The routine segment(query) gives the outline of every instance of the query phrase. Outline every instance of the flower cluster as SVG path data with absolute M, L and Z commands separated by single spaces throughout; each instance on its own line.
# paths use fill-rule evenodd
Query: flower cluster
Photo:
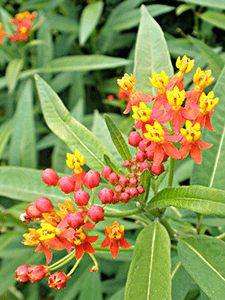
M 37 226 L 29 228 L 29 232 L 23 235 L 24 239 L 22 243 L 27 246 L 34 246 L 36 252 L 44 252 L 46 259 L 46 266 L 42 265 L 27 266 L 23 265 L 16 269 L 16 280 L 23 282 L 29 281 L 34 282 L 40 281 L 47 276 L 49 288 L 60 289 L 66 287 L 66 283 L 70 276 L 78 265 L 85 252 L 88 253 L 94 262 L 94 266 L 90 270 L 90 272 L 95 272 L 99 269 L 97 262 L 93 255 L 95 250 L 92 244 L 97 241 L 98 236 L 89 235 L 90 230 L 94 228 L 96 223 L 104 220 L 104 206 L 114 201 L 109 200 L 108 190 L 115 194 L 111 189 L 104 188 L 99 191 L 98 195 L 103 205 L 102 206 L 94 204 L 95 189 L 100 185 L 100 174 L 96 171 L 90 170 L 86 173 L 82 167 L 85 163 L 85 159 L 78 150 L 73 154 L 68 153 L 66 163 L 69 168 L 73 170 L 72 175 L 59 177 L 57 173 L 52 169 L 47 169 L 42 172 L 42 181 L 49 186 L 58 187 L 70 200 L 66 199 L 64 203 L 59 203 L 57 210 L 48 197 L 39 197 L 35 202 L 31 202 L 26 209 L 25 213 L 21 214 L 20 219 L 27 224 L 31 222 L 38 222 L 40 226 L 37 229 Z M 131 246 L 125 241 L 124 234 L 124 226 L 119 226 L 118 222 L 114 222 L 112 227 L 107 226 L 105 232 L 107 236 L 100 247 L 110 247 L 111 254 L 116 259 L 119 251 L 119 247 L 128 248 Z M 67 275 L 63 272 L 58 271 L 52 274 L 51 271 L 62 265 L 59 262 L 49 266 L 53 256 L 52 249 L 57 250 L 65 250 L 69 253 L 65 263 L 75 257 L 76 261 L 75 265 Z M 110 167 L 106 167 L 101 171 L 104 175 L 105 169 Z M 90 189 L 92 192 L 92 198 L 89 193 Z M 73 193 L 73 197 L 69 194 Z M 111 169 L 110 174 L 113 174 Z
M 36 17 L 36 12 L 31 13 L 27 11 L 24 11 L 26 12 L 16 14 L 14 18 L 10 21 L 11 24 L 15 24 L 16 25 L 15 29 L 16 33 L 9 36 L 9 39 L 15 43 L 21 41 L 27 41 L 30 34 L 30 31 L 33 25 L 32 22 Z
M 158 175 L 165 170 L 162 163 L 169 157 L 179 160 L 184 158 L 190 153 L 191 157 L 196 163 L 201 164 L 202 160 L 201 149 L 209 149 L 212 145 L 201 140 L 201 129 L 205 126 L 209 131 L 214 131 L 210 120 L 213 114 L 215 106 L 219 103 L 219 98 L 214 98 L 214 94 L 211 90 L 207 95 L 204 92 L 204 87 L 208 87 L 215 79 L 210 77 L 211 71 L 209 70 L 204 72 L 199 67 L 193 77 L 194 87 L 189 91 L 183 90 L 183 74 L 191 72 L 194 66 L 194 62 L 185 56 L 181 59 L 179 56 L 176 62 L 176 66 L 179 70 L 176 74 L 169 78 L 163 70 L 159 75 L 153 72 L 149 82 L 158 90 L 155 96 L 145 94 L 139 91 L 134 89 L 136 81 L 133 75 L 130 76 L 126 74 L 117 82 L 120 88 L 119 97 L 124 97 L 127 103 L 127 107 L 124 112 L 126 114 L 132 109 L 133 113 L 132 117 L 136 122 L 134 129 L 142 131 L 140 136 L 137 131 L 135 136 L 133 131 L 128 140 L 131 145 L 140 149 L 136 154 L 144 162 L 144 157 L 151 162 L 150 171 Z M 173 143 L 181 143 L 181 147 L 178 150 Z M 151 109 L 147 104 L 152 102 Z M 184 123 L 186 124 L 186 129 L 182 128 Z
M 1 46 L 4 38 L 7 34 L 3 28 L 3 25 L 1 21 L 0 24 L 0 44 Z

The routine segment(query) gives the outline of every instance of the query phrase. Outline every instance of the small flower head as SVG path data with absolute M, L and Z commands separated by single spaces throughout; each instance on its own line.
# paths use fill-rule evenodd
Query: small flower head
M 75 213 L 69 213 L 69 215 L 67 219 L 67 221 L 68 225 L 74 229 L 80 228 L 84 223 L 84 219 L 81 214 L 82 213 L 77 212 Z
M 178 111 L 181 107 L 185 98 L 185 90 L 179 91 L 179 88 L 176 86 L 175 86 L 172 92 L 168 91 L 166 93 L 167 98 L 169 103 L 174 111 Z
M 100 182 L 100 176 L 99 172 L 92 170 L 90 170 L 85 174 L 84 179 L 87 183 L 90 188 L 91 189 L 95 187 L 98 187 Z
M 135 106 L 132 106 L 132 109 L 134 113 L 132 116 L 134 120 L 138 121 L 147 122 L 150 120 L 151 113 L 151 109 L 147 107 L 145 103 L 141 102 L 139 103 L 139 107 Z
M 58 184 L 60 188 L 64 193 L 68 194 L 74 191 L 75 189 L 75 182 L 73 178 L 65 175 L 63 176 L 59 179 Z
M 28 217 L 32 219 L 41 219 L 42 217 L 42 212 L 36 207 L 36 203 L 35 202 L 31 202 L 28 206 L 25 211 Z
M 182 128 L 181 131 L 182 136 L 185 137 L 188 143 L 195 143 L 199 138 L 200 140 L 201 134 L 200 129 L 200 125 L 201 124 L 197 123 L 194 125 L 192 125 L 191 121 L 187 120 L 186 123 L 186 129 Z
M 164 134 L 165 134 L 160 124 L 156 121 L 155 121 L 153 126 L 152 126 L 148 124 L 147 123 L 146 128 L 148 132 L 144 134 L 147 140 L 152 141 L 156 143 L 161 144 L 164 142 Z
M 196 85 L 197 83 L 197 88 L 200 90 L 204 88 L 206 86 L 208 86 L 213 82 L 214 78 L 209 78 L 211 74 L 211 70 L 203 71 L 198 67 L 195 74 L 194 73 L 193 81 Z
M 3 28 L 3 25 L 1 21 L 0 24 L 0 47 L 2 43 L 4 38 L 7 34 Z
M 66 287 L 67 281 L 67 280 L 71 278 L 71 277 L 66 275 L 64 271 L 60 272 L 61 271 L 57 271 L 49 277 L 48 286 L 54 289 L 59 290 L 60 290 Z
M 200 112 L 205 115 L 212 111 L 218 103 L 219 102 L 219 98 L 214 98 L 213 100 L 214 94 L 212 90 L 211 93 L 210 91 L 206 97 L 206 95 L 203 91 L 202 93 L 199 100 L 200 104 Z
M 41 264 L 39 265 L 33 265 L 28 268 L 28 272 L 29 280 L 32 282 L 38 282 L 40 281 L 48 275 L 49 273 L 48 269 L 45 265 Z
M 129 136 L 128 138 L 128 142 L 131 146 L 136 147 L 138 147 L 139 144 L 142 140 L 142 138 L 139 132 L 135 131 L 132 131 Z
M 90 196 L 89 193 L 88 193 L 82 189 L 80 189 L 80 190 L 74 193 L 74 195 L 75 203 L 79 206 L 86 206 L 88 204 Z
M 39 241 L 45 241 L 53 239 L 56 235 L 56 233 L 57 235 L 60 231 L 61 230 L 55 227 L 49 223 L 45 222 L 42 222 L 41 225 L 42 228 L 40 228 L 37 230 L 37 234 L 38 233 L 40 237 L 39 236 Z
M 109 175 L 113 172 L 111 168 L 109 166 L 105 166 L 105 168 L 104 166 L 101 173 L 103 177 L 103 178 L 108 179 Z
M 122 90 L 124 91 L 129 90 L 130 92 L 131 93 L 135 91 L 133 87 L 136 83 L 136 79 L 135 78 L 131 73 L 130 77 L 129 75 L 125 73 L 123 77 L 121 78 L 123 79 L 119 79 L 118 78 L 117 83 Z
M 66 163 L 67 165 L 70 169 L 74 169 L 74 171 L 76 174 L 80 174 L 82 171 L 81 165 L 82 167 L 85 163 L 85 159 L 83 155 L 82 157 L 80 153 L 77 149 L 74 154 L 67 153 L 67 159 Z
M 29 246 L 35 246 L 39 245 L 40 242 L 39 237 L 40 239 L 40 234 L 38 233 L 36 229 L 32 228 L 30 228 L 28 229 L 29 233 L 22 234 L 24 235 L 22 236 L 26 239 L 22 241 L 23 244 Z
M 60 212 L 57 212 L 58 215 L 63 218 L 65 217 L 67 213 L 73 213 L 75 212 L 75 208 L 74 205 L 68 200 L 66 198 L 64 203 L 59 203 L 58 206 L 60 210 Z
M 16 275 L 15 273 L 15 279 L 20 282 L 25 282 L 29 281 L 28 270 L 28 266 L 24 265 L 22 265 L 18 267 L 15 271 Z
M 93 222 L 97 223 L 104 220 L 104 209 L 100 206 L 92 205 L 88 211 L 87 216 L 88 214 L 88 216 Z
M 42 173 L 42 178 L 43 182 L 47 184 L 47 186 L 56 186 L 58 182 L 59 178 L 57 174 L 53 169 L 49 168 L 45 169 Z
M 106 187 L 105 187 L 98 192 L 98 196 L 102 203 L 103 204 L 110 204 L 112 202 L 113 198 L 113 194 L 114 194 L 113 190 L 110 189 Z
M 194 61 L 189 58 L 185 55 L 181 60 L 179 55 L 178 59 L 177 57 L 176 64 L 176 66 L 182 74 L 183 73 L 190 73 L 192 70 L 194 66 Z
M 47 213 L 51 212 L 54 208 L 53 204 L 52 204 L 51 200 L 46 197 L 40 197 L 35 201 L 36 207 L 41 213 Z
M 153 79 L 149 78 L 150 81 L 153 87 L 157 88 L 160 94 L 163 94 L 165 91 L 165 86 L 167 86 L 169 82 L 169 79 L 165 72 L 165 71 L 162 70 L 160 74 L 158 74 L 154 72 L 152 72 L 152 75 Z

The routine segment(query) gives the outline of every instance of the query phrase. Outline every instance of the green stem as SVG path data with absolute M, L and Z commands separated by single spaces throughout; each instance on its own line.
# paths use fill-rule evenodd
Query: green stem
M 165 217 L 163 215 L 160 219 L 160 223 L 165 227 L 171 239 L 172 237 L 172 240 L 175 236 L 175 233 Z
M 175 159 L 171 157 L 170 158 L 169 174 L 168 177 L 167 187 L 171 187 L 173 183 L 173 180 L 175 168 Z
M 171 245 L 171 249 L 177 250 L 178 248 L 178 247 L 172 244 Z
M 111 250 L 108 248 L 102 248 L 99 246 L 93 248 L 97 251 L 105 251 L 109 252 Z M 131 246 L 130 248 L 120 248 L 120 251 L 124 252 L 133 251 L 135 246 Z
M 65 261 L 69 258 L 74 255 L 75 251 L 74 249 L 73 251 L 58 261 L 50 266 L 49 267 L 50 270 L 56 266 L 61 264 L 61 263 Z
M 96 259 L 93 254 L 89 253 L 88 252 L 89 255 L 92 259 L 96 268 L 96 272 L 98 269 L 98 263 Z
M 222 234 L 218 236 L 215 237 L 218 239 L 224 239 L 225 237 L 225 233 Z
M 142 212 L 141 211 L 141 209 L 139 208 L 135 208 L 137 209 L 134 209 L 127 211 L 122 212 L 124 211 L 113 212 L 115 213 L 105 212 L 104 215 L 106 217 L 124 217 L 128 216 L 138 213 Z
M 70 201 L 71 199 L 73 203 L 74 202 L 74 198 L 68 194 L 67 195 L 70 199 Z
M 198 233 L 199 235 L 200 233 L 201 226 L 202 224 L 203 214 L 201 214 L 197 213 L 197 217 L 198 221 L 196 228 L 196 229 Z
M 67 275 L 68 276 L 72 275 L 72 274 L 75 270 L 79 264 L 83 256 L 81 258 L 77 260 L 77 261 L 73 267 Z
M 72 252 L 68 255 L 65 257 L 64 256 L 64 261 L 63 259 L 57 262 L 57 264 L 53 264 L 55 265 L 53 268 L 53 265 L 51 266 L 49 268 L 50 271 L 57 269 L 64 265 L 74 258 L 74 251 Z M 58 262 L 62 261 L 61 263 Z M 67 259 L 65 258 L 67 257 Z
M 95 188 L 93 188 L 92 191 L 92 195 L 91 206 L 94 205 L 95 193 Z

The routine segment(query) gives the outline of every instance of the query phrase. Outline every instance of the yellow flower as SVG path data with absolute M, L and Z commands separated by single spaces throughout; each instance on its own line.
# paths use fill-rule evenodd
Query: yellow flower
M 146 106 L 143 102 L 140 102 L 139 105 L 139 107 L 135 106 L 132 106 L 132 109 L 134 113 L 134 115 L 132 115 L 133 119 L 137 121 L 148 122 L 150 119 L 151 113 L 151 109 Z
M 179 88 L 176 86 L 175 86 L 172 92 L 168 91 L 166 93 L 167 98 L 169 103 L 174 111 L 178 111 L 183 103 L 183 102 L 185 98 L 185 90 L 179 91 Z
M 176 66 L 182 74 L 183 73 L 190 73 L 192 70 L 194 66 L 194 61 L 189 58 L 185 55 L 181 60 L 179 55 L 178 59 L 177 57 L 176 64 Z
M 202 89 L 206 86 L 208 86 L 213 82 L 214 78 L 209 78 L 211 74 L 211 70 L 203 71 L 198 67 L 195 74 L 194 73 L 193 81 L 196 85 L 197 83 L 197 89 L 201 90 Z
M 201 124 L 197 123 L 193 126 L 191 121 L 187 120 L 186 123 L 186 129 L 182 128 L 181 131 L 182 136 L 185 137 L 188 143 L 193 143 L 197 140 L 200 139 L 201 135 L 200 129 L 200 125 Z
M 143 134 L 149 141 L 152 141 L 156 143 L 161 144 L 164 142 L 164 134 L 165 134 L 160 124 L 156 121 L 155 121 L 153 126 L 152 126 L 148 124 L 145 126 L 148 132 Z
M 136 84 L 136 80 L 132 73 L 129 77 L 129 75 L 125 73 L 123 77 L 121 78 L 123 79 L 117 79 L 117 83 L 122 90 L 125 91 L 128 89 L 129 90 L 131 94 L 135 92 L 135 89 L 132 87 Z
M 82 167 L 85 163 L 85 159 L 84 156 L 81 156 L 79 151 L 77 149 L 74 154 L 67 153 L 67 159 L 66 163 L 69 168 L 72 169 L 74 168 L 74 172 L 77 174 L 81 173 L 82 171 L 81 165 Z
M 152 72 L 152 75 L 153 79 L 149 78 L 150 81 L 153 87 L 157 88 L 160 94 L 163 94 L 165 91 L 165 86 L 167 86 L 169 82 L 169 79 L 165 72 L 165 71 L 162 70 L 160 74 L 158 74 L 154 72 Z
M 211 111 L 213 111 L 214 107 L 218 104 L 219 100 L 219 98 L 214 98 L 213 100 L 214 95 L 213 91 L 210 91 L 206 97 L 206 95 L 203 91 L 202 93 L 199 100 L 200 102 L 200 112 L 204 114 L 208 114 Z

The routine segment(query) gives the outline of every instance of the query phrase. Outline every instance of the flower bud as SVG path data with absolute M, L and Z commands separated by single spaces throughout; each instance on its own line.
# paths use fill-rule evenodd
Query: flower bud
M 45 169 L 42 173 L 42 178 L 43 182 L 47 184 L 49 186 L 56 186 L 58 182 L 59 178 L 57 174 L 53 169 L 49 168 Z
M 108 178 L 109 182 L 112 184 L 117 184 L 117 183 L 119 179 L 118 175 L 115 173 L 111 173 Z
M 52 204 L 51 200 L 46 197 L 40 197 L 35 201 L 36 207 L 39 211 L 43 213 L 47 213 L 51 212 L 54 208 L 53 204 Z
M 68 225 L 73 228 L 76 229 L 80 228 L 84 223 L 84 219 L 81 214 L 82 213 L 77 212 L 75 213 L 68 213 L 67 216 L 68 214 L 67 221 Z
M 114 193 L 113 197 L 112 204 L 116 204 L 117 203 L 120 201 L 120 197 L 118 193 Z
M 89 269 L 89 272 L 97 272 L 98 271 L 98 267 L 97 266 L 93 266 L 93 267 Z
M 66 275 L 64 271 L 60 272 L 61 271 L 58 271 L 56 272 L 50 276 L 48 282 L 48 286 L 54 289 L 59 290 L 60 290 L 66 287 L 67 280 L 72 277 Z
M 114 194 L 113 190 L 112 190 L 108 188 L 104 187 L 103 189 L 98 192 L 98 196 L 102 203 L 103 204 L 110 204 L 112 202 L 113 198 L 113 194 Z
M 129 177 L 131 178 L 135 177 L 135 174 L 133 173 L 129 173 Z
M 132 197 L 130 198 L 134 198 L 138 196 L 138 194 L 139 194 L 137 189 L 135 188 L 130 188 L 129 195 Z
M 28 268 L 28 272 L 29 280 L 32 282 L 38 282 L 40 281 L 48 275 L 49 273 L 47 266 L 41 264 L 39 265 L 33 265 Z
M 129 160 L 125 160 L 123 163 L 123 165 L 125 168 L 129 168 L 131 166 L 131 162 Z
M 146 156 L 148 161 L 153 161 L 154 157 L 154 152 L 146 152 Z
M 89 193 L 81 189 L 80 190 L 74 193 L 74 195 L 75 203 L 79 206 L 86 206 L 88 203 L 90 197 Z
M 131 169 L 134 173 L 137 169 L 137 165 L 132 165 L 131 168 Z
M 138 146 L 141 151 L 145 152 L 145 151 L 149 145 L 149 142 L 146 143 L 142 140 L 139 144 Z
M 135 187 L 137 184 L 137 179 L 135 178 L 131 178 L 129 181 L 129 185 L 133 187 Z
M 18 267 L 15 271 L 16 275 L 15 273 L 15 279 L 20 282 L 25 282 L 29 281 L 28 270 L 28 266 L 24 265 L 22 265 Z
M 102 170 L 101 175 L 102 173 L 103 178 L 108 179 L 109 175 L 113 172 L 111 168 L 109 166 L 105 166 Z
M 141 194 L 145 192 L 145 191 L 143 187 L 144 186 L 138 186 L 137 189 L 140 195 Z
M 103 221 L 104 219 L 104 209 L 100 206 L 92 205 L 89 210 L 87 214 L 88 216 L 93 222 L 98 223 L 99 221 Z
M 41 212 L 37 209 L 36 204 L 35 202 L 31 202 L 28 206 L 25 211 L 27 216 L 32 219 L 37 218 L 42 218 L 42 212 Z
M 120 201 L 126 204 L 130 199 L 130 195 L 127 193 L 125 192 L 121 194 Z
M 142 140 L 140 133 L 136 131 L 132 131 L 129 136 L 128 138 L 128 142 L 131 146 L 136 147 L 137 147 Z
M 59 179 L 58 184 L 60 188 L 64 193 L 68 194 L 74 191 L 75 189 L 75 182 L 73 178 L 71 177 L 65 176 L 65 175 L 63 176 Z
M 119 180 L 119 184 L 123 187 L 125 187 L 128 183 L 129 182 L 127 177 L 125 176 L 121 176 Z
M 124 192 L 129 194 L 130 190 L 130 187 L 126 186 L 128 187 L 125 187 Z
M 165 171 L 164 165 L 161 163 L 160 164 L 155 166 L 154 164 L 152 165 L 151 172 L 159 176 L 161 174 Z
M 115 192 L 117 193 L 121 193 L 123 191 L 123 187 L 119 185 L 118 184 L 115 188 Z
M 140 170 L 141 172 L 146 169 L 149 169 L 147 170 L 151 171 L 151 167 L 149 163 L 147 162 L 143 162 L 140 168 Z
M 141 162 L 145 162 L 143 161 L 145 160 L 147 156 L 145 152 L 141 151 L 137 151 L 136 153 L 136 157 L 137 161 Z
M 85 174 L 84 179 L 87 183 L 88 185 L 91 189 L 95 187 L 98 187 L 100 182 L 100 175 L 97 171 L 91 170 L 90 170 Z

